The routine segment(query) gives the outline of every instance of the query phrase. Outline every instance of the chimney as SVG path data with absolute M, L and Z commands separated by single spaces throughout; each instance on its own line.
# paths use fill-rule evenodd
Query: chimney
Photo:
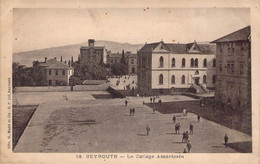
M 88 44 L 90 47 L 94 47 L 94 44 L 95 40 L 94 39 L 90 39 L 88 40 Z
M 47 61 L 47 57 L 45 57 L 45 64 Z
M 53 58 L 56 60 L 56 57 Z

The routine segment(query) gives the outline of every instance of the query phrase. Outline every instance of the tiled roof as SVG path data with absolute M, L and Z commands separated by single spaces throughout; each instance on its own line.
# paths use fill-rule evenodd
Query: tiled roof
M 80 50 L 81 49 L 91 49 L 89 48 L 98 49 L 104 49 L 106 47 L 104 46 L 96 46 L 92 47 L 88 46 L 81 46 Z
M 198 51 L 198 53 L 203 54 L 214 54 L 216 51 L 216 45 L 210 44 L 199 44 L 195 42 L 195 43 L 182 44 L 164 43 L 162 42 L 163 47 L 165 45 L 166 45 L 165 49 L 171 51 L 171 53 L 176 54 L 193 54 L 196 52 L 189 52 L 189 51 L 194 44 Z M 161 42 L 156 42 L 158 43 L 146 44 L 141 48 L 139 52 L 151 52 L 157 47 L 158 47 Z
M 220 38 L 216 40 L 211 42 L 212 43 L 224 42 L 235 41 L 248 40 L 250 36 L 251 30 L 250 31 L 250 26 L 248 26 L 244 28 L 229 34 Z
M 43 67 L 47 67 L 57 63 L 60 62 L 55 59 L 50 59 L 45 62 L 41 62 L 40 61 L 39 66 Z
M 51 65 L 46 68 L 47 69 L 64 69 L 69 70 L 67 69 L 72 69 L 74 68 L 70 67 L 63 63 L 59 62 L 55 64 L 53 64 Z

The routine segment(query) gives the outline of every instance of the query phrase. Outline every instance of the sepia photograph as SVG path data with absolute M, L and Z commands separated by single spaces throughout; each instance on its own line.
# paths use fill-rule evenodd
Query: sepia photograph
M 12 45 L 12 150 L 15 153 L 179 153 L 252 153 L 252 114 L 251 59 L 251 33 L 250 8 L 147 8 L 102 8 L 80 9 L 46 8 L 14 8 L 12 14 L 13 18 Z

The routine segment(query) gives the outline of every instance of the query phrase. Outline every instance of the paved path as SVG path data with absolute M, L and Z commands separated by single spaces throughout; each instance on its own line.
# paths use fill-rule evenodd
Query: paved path
M 174 126 L 172 122 L 172 118 L 173 114 L 163 114 L 159 113 L 153 114 L 150 108 L 142 105 L 142 99 L 128 99 L 129 103 L 127 107 L 124 104 L 125 99 L 87 100 L 82 98 L 67 100 L 49 101 L 39 106 L 33 116 L 15 148 L 14 152 L 110 152 L 118 152 L 122 153 L 126 152 L 139 153 L 152 152 L 156 153 L 167 152 L 169 153 L 182 152 L 186 145 L 181 142 L 182 135 L 174 134 Z M 190 122 L 194 124 L 194 135 L 189 136 L 192 144 L 191 153 L 215 153 L 236 152 L 232 149 L 223 147 L 223 140 L 224 134 L 228 134 L 231 142 L 251 141 L 251 137 L 247 135 L 220 125 L 202 118 L 200 122 L 197 122 L 196 115 L 189 113 L 187 117 L 177 113 L 177 122 L 181 123 L 181 132 L 188 130 L 188 126 Z M 135 116 L 129 116 L 129 107 L 135 107 L 136 111 Z M 146 136 L 145 126 L 150 125 L 151 131 L 150 136 Z

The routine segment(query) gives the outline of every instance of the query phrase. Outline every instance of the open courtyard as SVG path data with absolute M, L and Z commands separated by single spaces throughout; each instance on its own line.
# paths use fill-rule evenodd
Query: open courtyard
M 42 101 L 29 122 L 23 134 L 15 147 L 14 152 L 102 152 L 106 153 L 117 152 L 122 153 L 126 152 L 135 153 L 161 153 L 165 152 L 170 153 L 182 153 L 187 144 L 181 143 L 182 135 L 174 133 L 174 125 L 172 120 L 173 114 L 164 114 L 157 112 L 153 113 L 153 111 L 150 107 L 143 105 L 143 101 L 149 102 L 149 98 L 105 99 L 95 99 L 90 95 L 96 92 L 67 92 L 61 93 L 50 92 L 37 95 L 24 94 L 19 93 L 15 99 L 22 100 L 18 95 L 22 95 L 22 99 L 26 100 L 26 95 L 30 97 L 30 102 L 34 102 L 33 99 Z M 223 145 L 224 140 L 223 138 L 226 133 L 229 137 L 229 143 L 239 143 L 251 141 L 250 136 L 207 120 L 202 118 L 198 123 L 196 114 L 188 113 L 187 117 L 179 113 L 175 113 L 177 120 L 181 125 L 180 132 L 189 131 L 189 125 L 191 122 L 194 126 L 194 133 L 189 139 L 192 145 L 191 153 L 233 153 L 238 151 Z M 175 95 L 177 96 L 169 96 L 161 97 L 162 101 L 194 101 L 189 97 Z M 129 116 L 129 109 L 133 107 L 136 109 L 134 116 Z M 146 135 L 146 125 L 149 125 L 151 130 L 149 136 Z M 68 100 L 62 98 L 66 93 Z M 79 95 L 75 98 L 72 96 L 77 93 Z M 126 107 L 124 101 L 129 101 Z M 40 95 L 46 95 L 41 97 Z

